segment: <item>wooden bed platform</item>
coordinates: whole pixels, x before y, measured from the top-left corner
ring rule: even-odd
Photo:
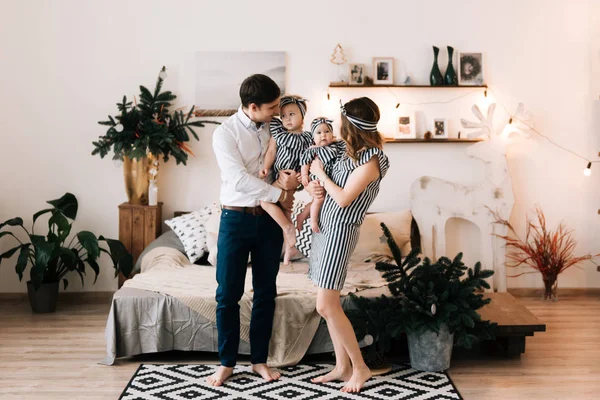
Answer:
[[[542,332],[546,330],[546,325],[542,323],[524,306],[514,297],[509,292],[491,292],[484,295],[492,299],[491,303],[483,307],[479,312],[483,320],[488,320],[498,323],[498,327],[496,333],[496,342],[484,343],[483,346],[489,349],[499,345],[506,356],[517,356],[525,352],[526,336],[533,336],[535,332]]]

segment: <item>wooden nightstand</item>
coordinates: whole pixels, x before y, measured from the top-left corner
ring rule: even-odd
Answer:
[[[141,252],[154,240],[161,234],[162,226],[162,202],[159,202],[157,206],[137,205],[126,203],[119,205],[119,239],[132,254],[134,263],[136,262]],[[119,276],[119,287],[121,287],[126,278],[121,273]]]

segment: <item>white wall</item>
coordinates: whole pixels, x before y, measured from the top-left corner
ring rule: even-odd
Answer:
[[[91,156],[91,142],[105,131],[96,122],[116,113],[115,103],[125,95],[138,95],[138,85],[153,86],[160,67],[166,64],[169,75],[164,86],[179,95],[178,105],[192,105],[194,93],[194,52],[201,50],[282,50],[287,52],[289,91],[311,98],[307,120],[324,113],[338,120],[337,106],[326,104],[323,90],[337,74],[328,57],[338,41],[345,48],[349,61],[370,64],[373,56],[395,57],[398,77],[407,71],[416,83],[427,83],[432,61],[432,44],[441,48],[440,66],[443,72],[446,64],[445,45],[453,45],[457,51],[484,51],[486,78],[499,100],[513,112],[520,100],[534,113],[537,127],[555,141],[594,160],[600,147],[598,135],[600,80],[599,6],[596,0],[566,1],[522,0],[487,2],[462,0],[409,2],[311,1],[284,3],[277,1],[221,2],[179,1],[5,1],[0,29],[0,106],[3,116],[0,147],[0,221],[17,215],[28,219],[48,201],[70,190],[80,201],[80,211],[75,227],[111,237],[118,237],[118,205],[125,200],[122,173],[110,160]],[[600,165],[595,165],[593,177],[584,179],[582,171],[586,163],[535,136],[511,148],[509,159],[517,200],[512,220],[522,233],[525,213],[538,204],[544,209],[551,227],[563,220],[574,230],[579,243],[577,252],[598,252],[598,196]],[[464,156],[465,145],[389,144],[385,149],[393,164],[372,210],[381,211],[408,208],[408,189],[412,181],[425,174],[472,184],[483,178],[483,164]],[[160,172],[160,200],[164,202],[164,217],[171,217],[174,210],[195,209],[217,200],[219,177],[210,143],[213,126],[199,132],[201,139],[191,145],[196,155],[186,167],[163,163]],[[418,108],[425,120],[440,116],[450,118],[450,136],[456,136],[460,118],[471,118],[470,105],[483,102],[481,92],[444,106],[425,106]],[[372,97],[383,111],[382,131],[393,129],[395,98],[385,89],[342,91],[338,89],[331,92],[345,100],[365,94]],[[560,287],[600,287],[600,275],[592,264],[567,271],[559,280]],[[461,91],[411,90],[394,90],[402,102],[444,101],[465,93]],[[18,292],[26,290],[14,272],[14,259],[0,266],[0,292]],[[114,290],[117,285],[106,263],[95,286],[90,275],[83,290]],[[477,258],[476,250],[471,251],[469,227],[458,225],[453,246],[466,251],[470,261]],[[509,280],[509,287],[542,285],[538,274]],[[72,276],[70,290],[82,290],[78,276]],[[0,252],[8,250],[9,240],[1,240]],[[506,121],[507,114],[497,113],[497,122]]]

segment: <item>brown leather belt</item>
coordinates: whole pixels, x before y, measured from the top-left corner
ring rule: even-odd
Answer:
[[[264,215],[266,213],[264,209],[260,206],[251,207],[231,206],[222,205],[221,208],[223,209],[235,211],[250,214],[256,216],[260,215]]]

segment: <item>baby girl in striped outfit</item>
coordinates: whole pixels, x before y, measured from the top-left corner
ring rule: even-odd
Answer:
[[[274,118],[270,123],[271,138],[264,160],[264,168],[260,171],[259,178],[265,178],[273,170],[276,182],[279,171],[288,170],[301,171],[300,156],[312,145],[313,139],[311,132],[303,131],[304,119],[306,112],[306,100],[298,96],[287,95],[281,98],[280,105],[280,112],[281,120]],[[291,210],[283,210],[275,203],[261,202],[261,206],[282,228],[286,245],[286,250],[284,256],[284,263],[288,264],[294,251],[296,240],[296,232],[291,217]],[[287,192],[287,196],[293,196],[294,192]]]
[[[337,159],[344,151],[344,142],[335,140],[333,133],[332,121],[324,117],[318,117],[313,120],[311,124],[311,129],[314,145],[309,148],[303,153],[300,161],[302,165],[301,170],[302,182],[305,187],[313,180],[317,180],[316,176],[309,173],[311,163],[316,158],[320,159],[324,166],[325,171],[329,173],[330,169]],[[319,232],[319,213],[325,199],[324,197],[320,199],[314,198],[297,217],[297,227],[300,232],[306,218],[310,215],[311,221],[311,227],[314,232]]]

